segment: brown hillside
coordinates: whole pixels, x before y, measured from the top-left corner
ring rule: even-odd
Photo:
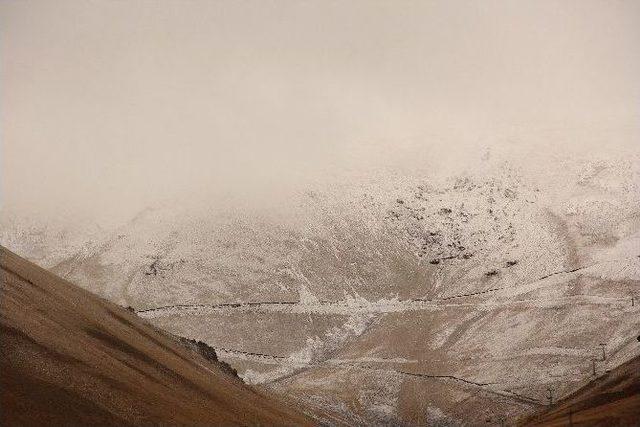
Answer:
[[[526,420],[524,426],[567,426],[572,425],[579,426],[634,426],[639,425],[640,415],[640,357],[636,357],[583,387],[548,410]]]
[[[0,247],[0,330],[1,334],[0,359],[1,378],[0,391],[1,405],[0,424],[4,426],[23,425],[269,425],[311,425],[312,421],[294,410],[255,391],[224,369],[221,364],[205,358],[180,344],[177,340],[155,329],[127,310],[103,300]]]

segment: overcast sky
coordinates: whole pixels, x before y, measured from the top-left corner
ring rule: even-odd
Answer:
[[[399,151],[409,149],[399,141],[408,139],[427,146],[435,134],[452,139],[451,150],[476,150],[494,134],[557,126],[576,129],[594,126],[629,128],[638,125],[640,101],[640,1],[385,1],[4,1],[0,2],[1,200],[3,207],[22,206],[32,210],[113,211],[123,208],[137,209],[157,197],[201,187],[230,192],[237,186],[276,186],[324,175],[327,165],[357,168],[360,162],[370,165],[367,153],[379,153],[374,161],[385,161],[378,148]]]

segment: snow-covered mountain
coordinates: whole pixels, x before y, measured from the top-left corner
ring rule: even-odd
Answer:
[[[48,267],[56,273],[119,304],[133,307],[142,316],[174,333],[207,342],[248,381],[259,383],[352,424],[467,424],[522,415],[572,391],[593,377],[640,354],[636,338],[640,322],[640,178],[637,158],[616,159],[574,159],[548,165],[543,171],[503,162],[488,163],[477,172],[440,178],[399,174],[322,187],[296,194],[278,209],[259,211],[226,208],[190,209],[170,203],[145,210],[118,229],[70,233],[24,225],[17,219],[3,218],[1,244]]]

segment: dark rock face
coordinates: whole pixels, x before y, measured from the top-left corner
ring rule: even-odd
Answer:
[[[193,351],[199,354],[206,359],[210,361],[216,362],[221,365],[222,369],[233,376],[238,377],[237,371],[233,368],[227,363],[218,359],[215,349],[204,342],[197,340],[187,338],[183,337],[177,337],[181,344]]]

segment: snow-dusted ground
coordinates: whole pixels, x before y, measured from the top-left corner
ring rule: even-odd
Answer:
[[[353,424],[407,424],[442,423],[470,425],[526,413],[545,403],[549,387],[557,399],[592,378],[594,362],[597,375],[639,354],[640,306],[640,183],[637,158],[577,158],[551,163],[542,171],[497,161],[478,167],[475,174],[457,174],[440,179],[411,175],[384,176],[301,192],[280,210],[265,212],[179,208],[169,205],[148,209],[117,229],[43,227],[3,214],[0,243],[119,304],[132,306],[143,317],[172,332],[209,342],[246,380],[295,397]],[[601,360],[601,344],[605,344],[606,360]]]

